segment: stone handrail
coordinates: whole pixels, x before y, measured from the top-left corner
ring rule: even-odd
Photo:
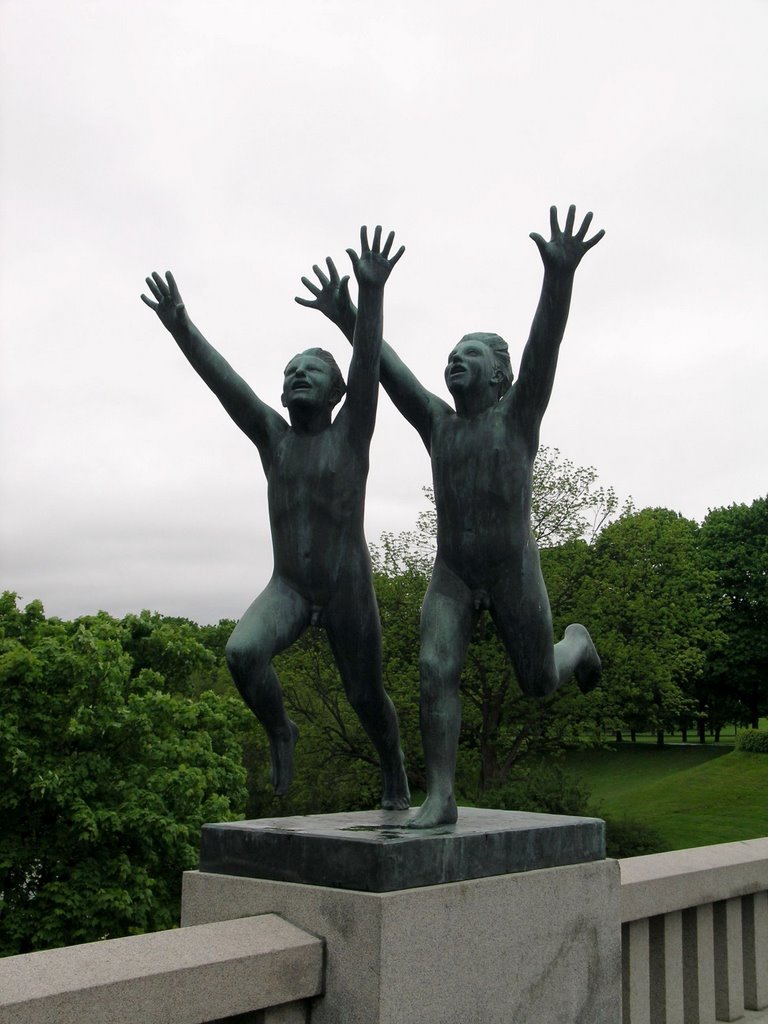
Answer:
[[[300,1024],[307,1019],[308,1000],[324,991],[324,940],[270,912],[253,916],[0,959],[0,1024],[216,1024],[256,1024]],[[761,839],[620,860],[621,890],[623,1024],[704,1024],[736,1020],[768,1007],[768,839]],[[768,1021],[768,1013],[753,1020]]]
[[[710,1024],[741,1019],[747,1010],[759,1010],[768,1006],[768,838],[745,841],[620,860],[623,980],[623,1024]]]
[[[225,1018],[246,1014],[237,1020],[286,1023],[305,1020],[304,1001],[323,990],[323,941],[271,913],[263,915],[8,957],[0,961],[0,1024],[197,1024],[215,1024]]]

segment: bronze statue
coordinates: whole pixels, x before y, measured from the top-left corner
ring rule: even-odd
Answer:
[[[218,398],[229,415],[257,447],[268,482],[268,499],[275,568],[269,583],[240,619],[226,647],[226,658],[238,690],[267,732],[271,746],[272,780],[277,795],[285,794],[293,776],[293,753],[299,730],[287,716],[271,658],[294,642],[310,624],[322,626],[326,632],[349,700],[379,754],[382,774],[382,808],[407,809],[409,798],[396,714],[382,684],[378,609],[373,589],[370,558],[363,531],[364,501],[369,465],[369,449],[376,416],[382,332],[384,285],[405,248],[389,258],[395,236],[392,231],[381,248],[381,227],[376,227],[370,247],[365,226],[361,231],[361,254],[347,249],[359,287],[359,307],[352,336],[353,348],[347,387],[331,354],[312,348],[293,357],[285,368],[282,397],[290,422],[260,400],[191,322],[171,272],[145,279],[156,302],[141,296],[169,331],[190,363]],[[346,399],[334,419],[331,412],[346,392]]]
[[[420,829],[457,821],[457,811],[453,789],[461,716],[459,682],[474,622],[483,609],[490,612],[513,665],[522,692],[542,700],[574,676],[582,689],[590,689],[600,678],[600,662],[588,631],[580,624],[569,625],[561,642],[554,643],[551,613],[530,521],[533,464],[538,449],[540,424],[548,404],[569,309],[574,273],[583,255],[602,238],[604,231],[585,238],[593,215],[589,212],[574,235],[575,207],[570,206],[564,229],[560,229],[555,206],[550,210],[551,240],[532,234],[545,266],[542,292],[522,359],[518,379],[514,384],[507,345],[497,334],[466,334],[450,352],[444,378],[456,409],[425,389],[387,344],[382,347],[381,382],[395,405],[419,433],[431,456],[437,521],[437,551],[432,578],[422,607],[420,668],[421,678],[420,722],[427,770],[427,799],[409,824]],[[302,277],[314,299],[296,298],[301,304],[322,310],[351,341],[356,330],[356,313],[348,293],[348,277],[341,279],[330,257],[327,274],[314,267],[320,286]]]

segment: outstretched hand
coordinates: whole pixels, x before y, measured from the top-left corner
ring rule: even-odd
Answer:
[[[554,271],[571,272],[575,270],[585,253],[600,241],[605,233],[602,229],[589,239],[585,237],[593,217],[592,212],[587,212],[578,231],[574,236],[573,231],[575,216],[575,205],[570,205],[564,229],[560,230],[556,206],[551,206],[550,213],[551,238],[548,243],[542,236],[532,232],[530,236],[537,245],[546,269]]]
[[[388,235],[383,249],[380,248],[382,229],[380,225],[375,228],[372,247],[368,242],[367,229],[364,225],[361,229],[361,252],[358,256],[354,249],[347,249],[359,286],[363,286],[383,288],[392,269],[405,251],[405,246],[401,247],[390,260],[389,255],[394,241],[394,234],[392,230]]]
[[[332,259],[327,257],[328,276],[316,264],[312,268],[320,283],[320,287],[306,277],[301,278],[302,283],[315,298],[295,297],[297,303],[307,307],[317,309],[343,330],[347,329],[354,330],[356,310],[349,294],[349,274],[341,278]]]
[[[154,302],[142,293],[141,298],[158,316],[163,324],[172,334],[177,330],[185,330],[189,328],[189,317],[172,274],[169,270],[166,274],[166,282],[158,272],[153,272],[151,277],[145,279],[150,290],[157,301]]]

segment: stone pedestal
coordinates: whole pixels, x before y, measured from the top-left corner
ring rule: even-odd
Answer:
[[[371,812],[205,826],[200,871],[185,874],[182,907],[183,926],[271,912],[326,940],[325,993],[312,1004],[311,1024],[619,1024],[621,1017],[619,874],[617,862],[604,860],[602,823],[591,819],[461,809],[458,825],[419,833],[402,828],[407,814]]]

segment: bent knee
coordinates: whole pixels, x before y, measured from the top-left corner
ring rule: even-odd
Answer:
[[[225,659],[229,669],[234,677],[245,671],[252,671],[265,668],[270,660],[269,652],[261,649],[259,645],[238,639],[234,633],[225,646]]]
[[[538,674],[526,679],[522,678],[518,672],[518,684],[523,694],[527,697],[542,701],[553,695],[558,688],[559,684],[559,680],[556,673],[552,672],[551,674],[545,673]]]
[[[419,662],[422,693],[426,695],[459,688],[462,664],[458,659],[447,657],[435,650],[422,651]]]

